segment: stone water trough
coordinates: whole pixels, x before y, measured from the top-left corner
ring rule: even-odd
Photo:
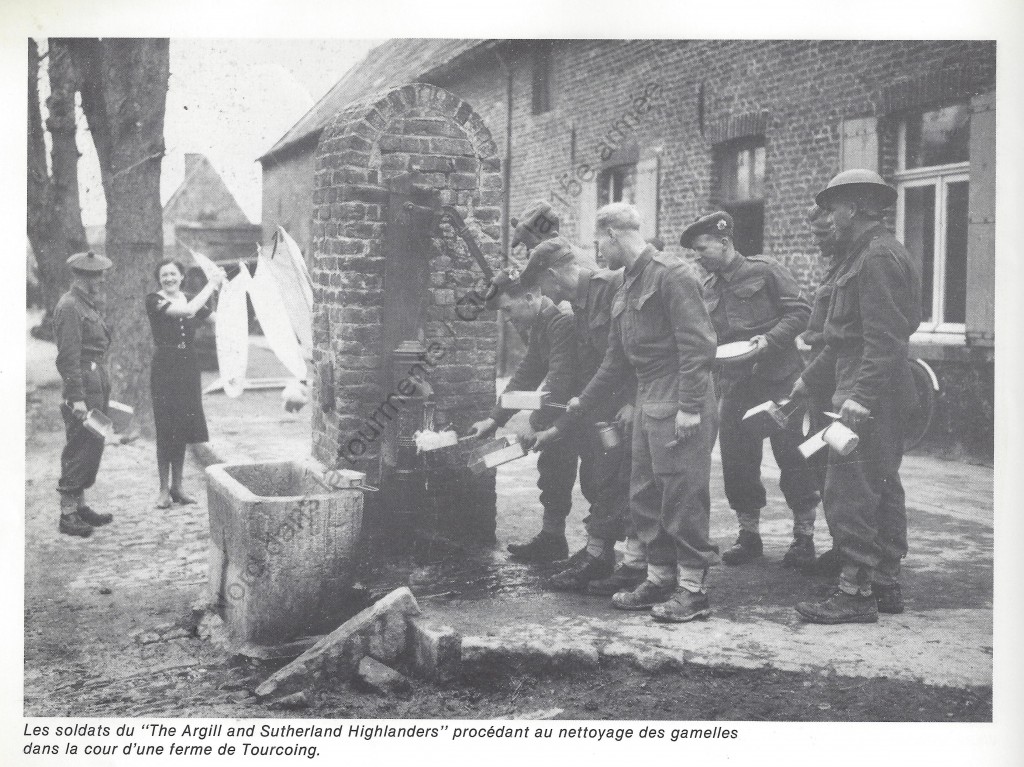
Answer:
[[[232,645],[273,646],[321,631],[324,624],[334,625],[345,611],[354,577],[354,562],[362,525],[364,474],[345,470],[324,473],[317,465],[288,461],[271,463],[219,464],[207,467],[210,532],[210,597],[225,623]]]

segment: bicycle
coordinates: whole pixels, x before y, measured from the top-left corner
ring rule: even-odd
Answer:
[[[936,405],[941,391],[938,378],[933,369],[921,358],[912,358],[910,367],[916,396],[908,417],[906,430],[904,438],[904,450],[908,451],[919,445],[926,435],[934,417]]]
[[[935,372],[925,360],[918,358],[910,358],[910,365],[915,394],[914,403],[911,407],[904,436],[904,450],[908,451],[916,447],[922,442],[930,427],[935,414],[935,410],[941,391],[939,380]],[[804,358],[805,363],[809,361],[810,347],[798,337],[797,346]]]

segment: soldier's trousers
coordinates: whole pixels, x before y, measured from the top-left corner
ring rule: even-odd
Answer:
[[[96,478],[105,445],[104,440],[94,435],[84,427],[82,420],[73,413],[70,407],[62,405],[61,409],[66,431],[66,443],[61,456],[61,476],[58,482],[58,491],[63,494],[75,495],[92,486]],[[110,391],[108,378],[104,367],[98,363],[82,362],[82,381],[87,409],[97,409],[107,413]]]
[[[718,409],[713,387],[709,387],[703,405],[699,431],[687,439],[670,446],[675,439],[675,416],[679,406],[673,402],[637,403],[634,418],[632,445],[632,468],[630,490],[630,507],[638,537],[646,545],[648,564],[703,570],[719,561],[718,548],[709,538],[710,512],[710,477],[711,453],[718,430]]]
[[[605,450],[594,427],[590,424],[580,430],[577,440],[580,458],[579,473],[581,492],[590,504],[590,511],[584,522],[589,536],[607,541],[621,541],[633,530],[629,510],[629,496],[631,465],[631,451],[629,443],[624,437],[619,446],[610,450]]]
[[[748,376],[722,386],[720,442],[725,494],[731,507],[737,512],[741,528],[756,532],[760,511],[766,504],[766,492],[761,479],[761,466],[764,440],[747,433],[742,424],[743,415],[751,408],[770,400],[776,400],[788,394],[791,382],[769,382],[757,376]],[[794,534],[813,535],[814,511],[820,500],[814,468],[805,462],[798,448],[802,438],[799,430],[795,428],[774,433],[769,439],[773,453],[780,470],[780,488],[794,516]]]
[[[898,472],[902,461],[904,428],[912,396],[907,382],[897,382],[872,411],[872,418],[856,430],[860,439],[857,449],[844,457],[830,449],[824,501],[825,511],[835,544],[842,557],[845,571],[852,566],[859,569],[858,581],[863,589],[872,582],[887,585],[897,582],[901,561],[908,549],[905,496]],[[832,400],[837,411],[847,396],[838,392]]]
[[[584,522],[589,535],[605,540],[616,541],[624,539],[629,523],[629,450],[624,446],[607,453],[603,451],[593,428],[588,426],[580,429],[578,433],[565,435],[540,453],[538,460],[538,484],[545,519],[563,521],[571,511],[572,493],[578,470],[581,492],[590,505],[590,513]]]
[[[544,521],[564,527],[564,521],[570,513],[572,501],[572,491],[577,477],[578,455],[577,445],[574,440],[563,438],[552,443],[539,454],[537,464],[539,474],[537,484],[540,491],[540,499],[543,509]]]

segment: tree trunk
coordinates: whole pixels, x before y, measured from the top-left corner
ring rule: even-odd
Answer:
[[[138,423],[149,426],[151,410],[149,370],[153,345],[144,308],[144,295],[154,288],[153,270],[163,255],[162,209],[160,202],[161,159],[164,153],[164,117],[169,75],[169,43],[167,39],[105,39],[76,41],[74,45],[82,77],[82,104],[97,151],[107,206],[106,233],[106,254],[114,263],[107,281],[107,317],[114,334],[110,357],[113,398],[135,406]]]
[[[44,132],[39,99],[38,80],[40,59],[35,41],[29,40],[28,140],[27,221],[28,236],[37,262],[46,315],[40,328],[40,335],[50,338],[49,317],[58,299],[69,287],[70,273],[65,260],[73,253],[86,250],[88,246],[81,218],[78,177],[79,154],[76,141],[75,98],[78,79],[67,40],[51,39],[48,44],[50,96],[47,101],[49,115],[46,124],[51,136],[51,174],[47,172]]]

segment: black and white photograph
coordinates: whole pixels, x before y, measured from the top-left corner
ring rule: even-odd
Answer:
[[[15,321],[3,376],[12,436],[24,424],[24,455],[8,450],[9,697],[4,764],[128,764],[139,758],[290,763],[402,756],[456,764],[468,758],[612,761],[666,757],[715,763],[1016,762],[1005,727],[1020,699],[1018,578],[1019,533],[1012,473],[1016,325],[1001,313],[1020,287],[1008,177],[1021,172],[1001,159],[1020,118],[1020,10],[1011,3],[945,4],[962,15],[886,23],[869,0],[849,30],[827,20],[829,4],[780,4],[808,14],[730,30],[731,4],[577,6],[540,25],[544,4],[435,6],[436,15],[485,14],[416,30],[402,3],[363,8],[344,24],[346,5],[321,4],[293,29],[258,19],[234,34],[226,12],[207,28],[151,13],[137,26],[57,14],[20,22],[3,38],[14,111],[3,147],[16,172],[9,186],[17,306],[24,263],[26,324]],[[688,13],[718,15],[713,32],[687,28]]]

